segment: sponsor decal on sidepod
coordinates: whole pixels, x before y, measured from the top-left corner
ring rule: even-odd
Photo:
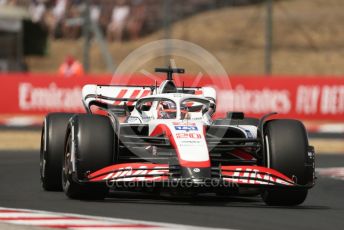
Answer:
[[[178,126],[174,126],[175,128],[175,130],[180,131],[198,131],[198,130],[197,126],[190,126],[184,125],[180,125]]]

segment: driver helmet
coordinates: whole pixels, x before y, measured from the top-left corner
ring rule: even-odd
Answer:
[[[164,110],[165,109],[174,109],[175,111],[176,107],[176,106],[174,102],[170,101],[162,101],[161,104]]]
[[[172,119],[176,118],[176,104],[174,102],[170,101],[162,101],[160,104],[161,106],[159,110],[160,110],[160,112],[161,118],[168,119]]]

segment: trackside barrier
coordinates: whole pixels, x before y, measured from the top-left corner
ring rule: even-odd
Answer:
[[[259,117],[264,114],[274,111],[278,112],[280,117],[285,117],[308,120],[318,120],[343,122],[344,118],[344,78],[328,77],[270,77],[256,76],[254,77],[230,77],[231,88],[225,88],[216,81],[212,81],[213,77],[203,77],[199,84],[200,86],[211,85],[216,88],[217,94],[217,117],[224,116],[227,111],[243,111],[249,116]],[[84,112],[81,100],[81,92],[82,86],[89,83],[96,84],[110,84],[111,81],[116,84],[153,85],[155,84],[153,80],[144,76],[116,76],[113,78],[110,76],[86,76],[82,78],[63,78],[49,74],[0,74],[0,95],[1,101],[0,112],[0,116],[13,114],[20,115],[43,115],[47,113],[59,111],[64,112]],[[194,79],[192,76],[186,76],[176,81],[180,84],[184,81],[185,86],[191,86]],[[159,78],[163,80],[164,76]]]

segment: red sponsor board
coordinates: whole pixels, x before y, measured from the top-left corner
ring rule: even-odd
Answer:
[[[344,78],[328,77],[255,77],[229,77],[230,84],[222,84],[221,82],[228,81],[227,77],[219,81],[220,76],[214,81],[214,77],[203,77],[198,84],[202,86],[211,85],[217,89],[217,116],[224,116],[226,111],[244,111],[247,115],[257,117],[270,112],[278,112],[280,117],[286,117],[313,120],[344,120]],[[84,112],[81,100],[81,92],[82,86],[89,83],[94,84],[110,84],[110,82],[117,84],[148,85],[154,85],[154,81],[144,76],[117,76],[113,78],[110,76],[91,76],[80,78],[68,79],[46,74],[2,74],[0,77],[1,81],[0,88],[0,95],[1,101],[0,114],[44,114],[57,111],[66,112]],[[188,76],[183,79],[186,86],[192,85],[194,77]],[[224,88],[224,85],[230,85],[230,88]]]
[[[247,114],[255,116],[259,116],[273,111],[278,112],[279,116],[312,120],[344,120],[344,78],[314,77],[288,77],[260,78],[256,77],[252,78],[233,78],[231,80],[232,90],[219,90],[217,95],[218,105],[221,111],[243,111]]]
[[[1,81],[0,90],[1,103],[0,110],[0,114],[46,114],[46,113],[59,111],[64,112],[84,112],[83,105],[81,101],[81,92],[83,85],[90,83],[93,84],[106,84],[110,82],[109,77],[91,77],[68,79],[46,75],[22,75],[0,76]]]

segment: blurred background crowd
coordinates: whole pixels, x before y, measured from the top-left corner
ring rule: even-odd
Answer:
[[[90,0],[90,20],[98,25],[109,41],[118,40],[116,41],[136,39],[141,36],[156,30],[163,26],[163,17],[167,16],[162,9],[163,1],[159,0]],[[41,24],[49,31],[49,35],[55,39],[65,38],[66,39],[76,39],[82,37],[82,20],[86,5],[84,0],[1,0],[0,5],[8,5],[24,7],[28,8],[32,22]],[[228,5],[239,5],[258,2],[262,0],[231,0],[227,1],[215,0],[174,0],[169,10],[171,13],[170,18],[171,22],[196,13],[202,11],[213,9]]]
[[[144,0],[0,0],[0,72],[13,71],[56,72],[61,63],[70,61],[72,57],[79,60],[88,73],[111,73],[122,60],[135,49],[152,41],[169,38],[189,41],[204,48],[217,58],[228,73],[243,75],[269,74],[312,75],[342,75],[344,71],[344,27],[343,0]],[[197,73],[200,68],[180,59],[178,64],[187,68],[189,73]],[[149,69],[165,63],[162,61],[153,61],[144,67]]]

